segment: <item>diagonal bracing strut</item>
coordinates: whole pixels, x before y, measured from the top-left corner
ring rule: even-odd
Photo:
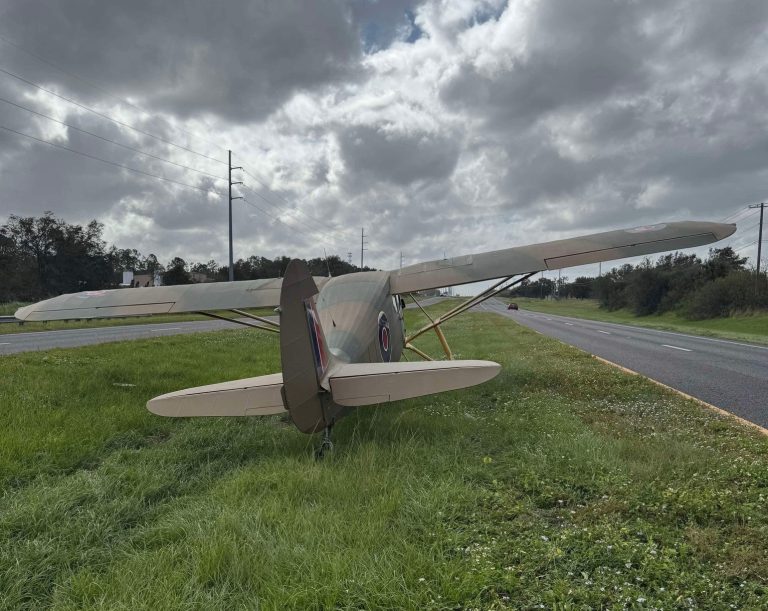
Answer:
[[[501,292],[521,283],[534,275],[538,271],[534,271],[523,275],[519,278],[508,284],[515,276],[510,276],[503,279],[486,290],[467,301],[460,304],[446,313],[434,319],[427,313],[412,293],[410,295],[416,304],[429,319],[430,323],[409,336],[405,340],[405,346],[413,350],[412,341],[430,330],[434,329],[440,341],[447,358],[452,360],[452,353],[445,337],[440,328],[441,324],[477,305],[497,295]]]
[[[216,314],[212,312],[199,311],[198,313],[212,318],[246,326],[251,328],[255,328],[276,333],[280,333],[279,325],[270,321],[233,309],[232,312],[239,314],[243,314],[247,317],[263,321],[276,326],[265,326]]]

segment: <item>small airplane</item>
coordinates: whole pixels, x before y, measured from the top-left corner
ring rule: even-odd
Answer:
[[[299,430],[308,434],[324,431],[317,457],[332,447],[330,433],[334,424],[356,407],[379,404],[473,386],[492,379],[501,371],[498,363],[480,360],[455,360],[440,325],[539,272],[710,244],[734,234],[735,224],[687,221],[631,228],[525,246],[425,262],[390,271],[359,272],[331,278],[312,277],[304,261],[292,260],[283,278],[176,286],[92,291],[62,295],[18,309],[14,316],[21,321],[43,321],[193,312],[280,334],[282,372],[176,391],[151,399],[146,405],[152,413],[170,417],[217,416],[256,416],[286,413]],[[414,295],[418,291],[498,279],[491,287],[433,320]],[[406,295],[428,316],[431,323],[407,335],[403,317]],[[414,340],[432,329],[436,333],[447,360],[436,361],[413,344]],[[279,322],[249,313],[242,309],[278,306]],[[424,361],[398,362],[406,349],[418,354]],[[216,312],[226,310],[242,318],[230,318]]]

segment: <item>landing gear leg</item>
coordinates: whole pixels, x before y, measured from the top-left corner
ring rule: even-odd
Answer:
[[[326,451],[331,451],[333,448],[333,444],[331,438],[331,432],[333,424],[331,424],[324,429],[322,439],[320,446],[316,449],[315,454],[315,459],[320,460],[324,458]]]

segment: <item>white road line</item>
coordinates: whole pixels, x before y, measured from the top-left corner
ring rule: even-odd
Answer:
[[[572,323],[566,322],[563,324],[570,326],[574,326],[574,324]]]
[[[154,329],[150,329],[150,331],[156,332],[160,332],[176,330],[181,330],[181,328],[180,327],[177,327],[173,328]]]
[[[1,345],[11,345],[11,342],[3,342],[1,343],[0,344]]]
[[[597,330],[599,333],[606,334],[610,335],[612,333],[605,331],[601,330]]]
[[[692,350],[676,346],[672,345],[662,344],[663,347],[666,347],[682,351],[691,352]]]
[[[545,320],[551,321],[552,319],[553,318],[545,317]]]

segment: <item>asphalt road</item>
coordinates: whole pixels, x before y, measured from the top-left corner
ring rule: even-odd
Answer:
[[[642,374],[764,427],[768,427],[768,347],[745,343],[587,320],[520,310],[508,311],[505,304],[497,300],[489,300],[475,309],[508,316],[523,325]]]
[[[169,335],[194,333],[238,328],[242,327],[233,323],[212,320],[166,323],[155,323],[72,329],[20,333],[0,335],[0,355],[56,348],[69,348],[110,342],[139,339]],[[437,297],[419,300],[423,306],[431,305],[443,299]],[[409,302],[407,308],[416,308],[415,304]],[[277,316],[268,318],[277,322]]]

